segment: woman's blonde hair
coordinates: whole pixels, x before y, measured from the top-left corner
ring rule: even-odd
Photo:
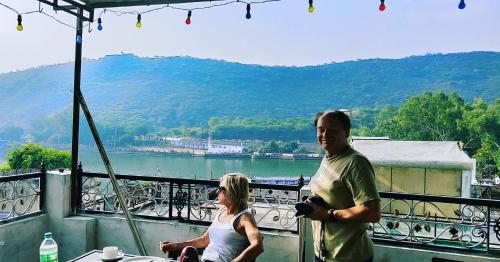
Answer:
[[[234,206],[237,212],[240,212],[248,208],[249,188],[249,179],[241,173],[228,173],[223,176],[220,180],[226,179],[226,196],[228,199]]]

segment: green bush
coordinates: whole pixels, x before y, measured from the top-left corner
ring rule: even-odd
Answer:
[[[40,145],[36,144],[24,144],[19,147],[8,153],[8,163],[4,166],[6,166],[10,169],[39,168],[42,162],[44,162],[48,170],[59,168],[69,168],[71,165],[71,156],[69,152],[54,149],[50,148],[44,148]]]

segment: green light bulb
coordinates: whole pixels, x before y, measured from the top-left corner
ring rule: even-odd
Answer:
[[[23,30],[23,26],[22,25],[18,25],[17,28],[18,31],[22,31]]]
[[[138,29],[142,27],[142,23],[141,22],[138,22],[137,21],[136,26]]]
[[[315,8],[311,5],[308,10],[310,13],[313,13],[315,9],[313,9]]]

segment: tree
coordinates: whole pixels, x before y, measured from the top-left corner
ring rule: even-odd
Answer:
[[[290,141],[292,142],[287,142],[283,143],[282,148],[282,152],[287,153],[293,153],[294,151],[295,150],[299,148],[299,145],[297,141]]]
[[[8,164],[11,169],[32,168],[39,168],[43,161],[48,169],[63,168],[69,168],[71,164],[71,156],[68,152],[54,149],[50,148],[43,148],[37,144],[25,144],[21,146],[8,153]]]
[[[388,134],[393,139],[417,140],[424,141],[442,141],[459,140],[463,136],[457,126],[457,122],[461,120],[465,105],[464,101],[456,93],[452,93],[448,96],[442,92],[436,93],[427,92],[419,96],[411,97],[398,111],[396,115],[391,119],[382,121],[380,126],[377,126],[379,134]]]
[[[258,152],[261,153],[280,153],[281,149],[277,143],[277,142],[273,140],[267,143],[267,144],[260,148]]]

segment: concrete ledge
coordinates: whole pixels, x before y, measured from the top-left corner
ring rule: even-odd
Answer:
[[[195,225],[177,222],[178,221],[164,221],[141,219],[136,219],[135,222],[142,240],[149,255],[162,257],[163,255],[159,249],[159,242],[163,240],[182,241],[191,239],[202,235],[207,230],[208,226]],[[96,219],[96,249],[102,249],[103,247],[112,245],[117,246],[125,252],[133,254],[139,254],[125,218],[118,216],[109,216],[89,215],[89,217]],[[264,247],[265,251],[262,255],[258,257],[257,261],[263,261],[284,262],[297,261],[298,257],[298,236],[290,233],[272,232],[262,232],[264,239]]]
[[[40,215],[0,225],[0,261],[37,261],[39,256],[39,248],[44,237],[44,233],[47,232],[48,217],[45,213]]]
[[[402,261],[407,262],[430,262],[437,261],[470,262],[487,262],[500,261],[500,258],[494,257],[482,256],[475,254],[452,253],[448,251],[443,251],[414,248],[402,247],[379,244],[375,244],[375,251],[374,261],[394,262],[398,262]]]
[[[96,248],[96,220],[95,218],[79,216],[71,216],[63,219],[63,227],[64,229],[61,233],[61,241],[57,244],[59,244],[59,261],[65,261],[71,259]]]

